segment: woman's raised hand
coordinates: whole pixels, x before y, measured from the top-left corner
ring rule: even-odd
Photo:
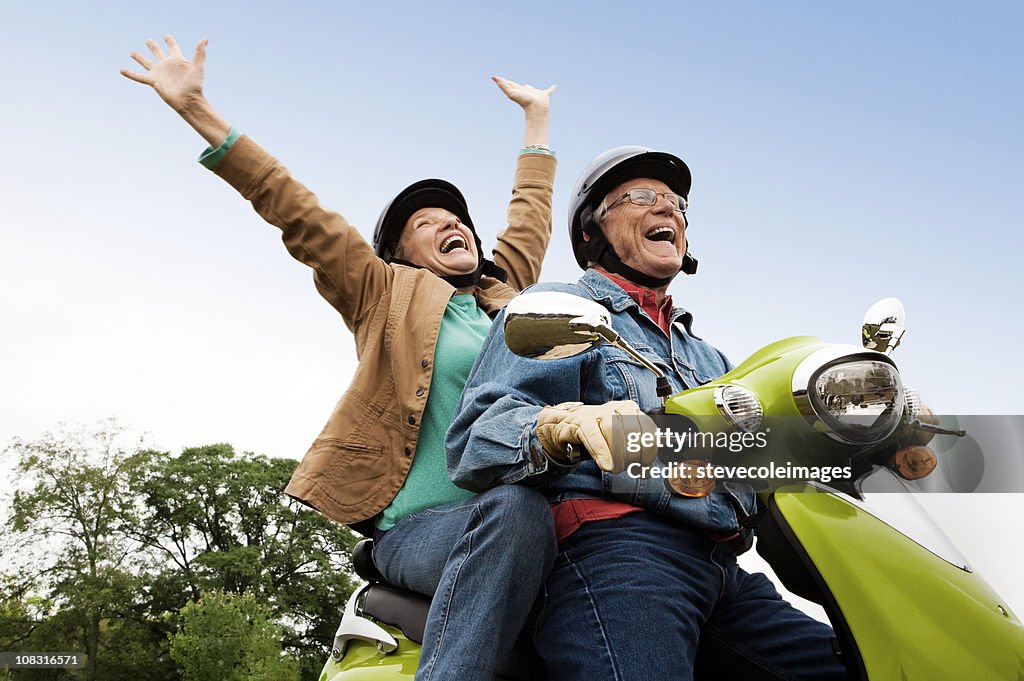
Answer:
[[[154,58],[153,60],[137,52],[132,52],[130,56],[145,69],[146,73],[138,73],[122,68],[120,73],[131,80],[151,86],[167,104],[180,113],[204,99],[202,90],[207,39],[203,39],[198,44],[191,62],[186,59],[172,36],[167,35],[163,37],[169,51],[166,55],[156,41],[150,39],[145,42]]]
[[[156,41],[149,39],[146,43],[155,60],[136,52],[131,53],[131,57],[145,69],[146,73],[138,73],[124,69],[119,72],[127,78],[152,87],[167,104],[173,109],[211,145],[216,148],[227,138],[231,129],[230,124],[218,114],[203,95],[203,84],[207,39],[203,39],[198,43],[192,61],[186,60],[172,35],[165,35],[164,39],[168,50],[166,56]]]
[[[550,95],[556,89],[555,84],[542,90],[527,84],[523,85],[494,75],[493,80],[507,97],[521,106],[526,116],[526,124],[524,136],[524,146],[546,148],[548,141],[548,123],[550,107]]]
[[[526,111],[534,110],[547,112],[550,107],[550,95],[556,88],[555,84],[542,90],[527,84],[522,84],[497,76],[492,76],[493,80],[507,97],[518,104]]]

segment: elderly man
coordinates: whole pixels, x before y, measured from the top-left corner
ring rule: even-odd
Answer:
[[[845,671],[835,654],[833,631],[784,602],[764,574],[749,574],[737,566],[736,554],[750,546],[745,521],[755,512],[755,497],[744,487],[719,485],[719,493],[685,496],[671,493],[661,482],[630,477],[612,452],[611,417],[658,409],[654,375],[621,350],[608,345],[575,357],[543,362],[516,357],[505,347],[501,319],[494,325],[468,382],[447,439],[449,471],[457,485],[477,490],[514,482],[542,488],[552,504],[559,544],[558,558],[548,581],[535,641],[554,679],[600,680],[721,678],[726,679],[844,679]],[[679,272],[694,273],[697,264],[687,250],[685,213],[692,178],[686,163],[672,155],[638,147],[621,147],[603,153],[583,171],[570,204],[570,236],[577,262],[587,271],[576,284],[543,284],[532,290],[566,291],[599,302],[610,311],[615,329],[648,359],[663,369],[674,391],[699,386],[732,368],[720,351],[691,333],[691,314],[673,306],[666,289]],[[592,456],[578,464],[568,453],[581,443]]]

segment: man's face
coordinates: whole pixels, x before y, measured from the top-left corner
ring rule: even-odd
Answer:
[[[465,274],[475,271],[478,265],[478,251],[471,231],[455,214],[440,208],[424,208],[415,212],[407,221],[395,251],[397,257],[428,269],[439,276]]]
[[[625,199],[619,200],[628,190],[638,188],[651,189],[658,193],[671,192],[670,188],[663,182],[648,178],[639,178],[624,182],[611,190],[605,198],[605,205],[611,206],[601,223],[604,235],[623,263],[640,272],[656,278],[672,277],[679,272],[686,249],[685,232],[686,223],[683,213],[677,211],[674,203],[662,195],[658,196],[654,205],[647,206],[635,205]]]

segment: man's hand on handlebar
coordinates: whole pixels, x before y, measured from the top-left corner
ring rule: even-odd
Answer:
[[[613,474],[623,472],[630,464],[639,463],[646,466],[652,463],[657,455],[657,447],[642,447],[643,438],[636,437],[631,447],[627,447],[627,437],[632,433],[654,432],[656,427],[654,421],[642,411],[634,401],[610,401],[600,405],[588,405],[576,402],[568,402],[553,406],[544,407],[538,415],[536,432],[546,454],[559,463],[571,462],[568,445],[582,446],[602,470]]]

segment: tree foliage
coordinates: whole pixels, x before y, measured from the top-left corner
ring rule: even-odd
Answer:
[[[323,662],[341,607],[354,586],[348,558],[355,539],[350,531],[295,503],[281,492],[297,462],[236,452],[226,443],[190,448],[176,455],[144,448],[110,422],[93,429],[63,429],[30,442],[16,440],[6,453],[15,458],[16,480],[0,542],[0,577],[6,598],[0,601],[0,650],[76,650],[89,653],[89,669],[24,678],[181,679],[169,643],[187,623],[187,613],[201,620],[198,608],[217,592],[216,612],[256,617],[246,598],[264,609],[283,650],[298,661],[305,678]]]
[[[171,656],[181,669],[183,681],[295,681],[297,677],[297,666],[294,660],[282,657],[280,628],[272,622],[270,609],[259,603],[250,593],[239,595],[220,592],[211,592],[181,608],[182,625],[171,641]]]
[[[341,607],[355,584],[349,573],[349,557],[355,539],[349,529],[328,521],[280,494],[295,467],[295,461],[257,456],[237,456],[230,446],[221,444],[186,449],[176,458],[161,453],[142,486],[144,509],[134,537],[171,561],[155,574],[155,584],[164,585],[162,599],[186,593],[194,600],[203,592],[218,590],[239,594],[249,592],[269,608],[277,621],[289,623],[284,628],[285,646],[300,656],[322,657],[325,650],[318,642],[330,640]]]
[[[137,546],[124,535],[123,528],[136,521],[132,494],[149,462],[149,456],[124,438],[121,430],[109,423],[96,430],[78,429],[47,433],[35,442],[15,441],[10,449],[17,455],[16,472],[19,483],[14,492],[8,525],[16,538],[12,546],[6,541],[8,555],[21,569],[22,579],[34,569],[37,585],[60,614],[34,636],[39,639],[45,632],[66,637],[71,648],[87,654],[86,679],[97,679],[99,654],[105,645],[102,623],[122,616],[129,606],[136,577],[131,571],[136,561]],[[34,633],[40,623],[32,623],[28,629]]]

